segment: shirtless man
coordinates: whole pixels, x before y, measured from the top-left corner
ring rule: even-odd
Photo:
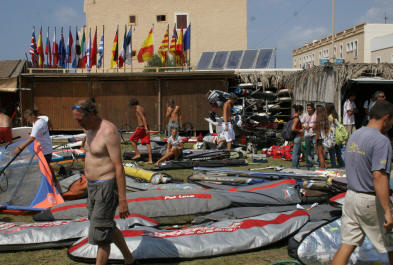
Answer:
[[[181,111],[180,106],[176,106],[174,101],[173,99],[169,99],[168,102],[168,107],[166,113],[166,118],[169,120],[168,125],[168,137],[170,137],[172,128],[177,128],[178,131],[182,129],[182,115]]]
[[[77,105],[72,106],[73,117],[86,132],[86,141],[85,174],[88,181],[88,214],[90,223],[88,239],[90,244],[98,245],[96,264],[106,264],[110,253],[110,245],[113,241],[121,251],[124,258],[125,264],[135,264],[136,261],[128,248],[121,232],[115,225],[114,218],[117,205],[119,207],[118,211],[121,218],[126,218],[129,214],[128,206],[126,201],[125,174],[121,159],[120,138],[118,130],[114,124],[98,116],[94,99],[85,100],[79,101]]]
[[[133,108],[135,107],[136,114],[138,125],[136,129],[132,135],[130,137],[130,141],[134,150],[135,150],[135,156],[130,159],[134,160],[139,159],[141,156],[139,152],[137,147],[137,143],[139,139],[141,140],[141,144],[145,144],[147,146],[148,154],[148,161],[147,163],[151,164],[153,163],[152,156],[152,151],[150,143],[150,139],[149,130],[146,119],[143,107],[139,105],[139,103],[137,99],[132,99],[129,104]]]
[[[224,123],[222,124],[222,128],[227,144],[227,150],[230,151],[231,149],[232,143],[235,139],[235,134],[232,125],[231,120],[232,112],[232,108],[233,104],[237,101],[238,97],[234,94],[232,94],[228,100],[224,103],[223,110],[223,115]]]
[[[11,121],[8,115],[6,115],[5,110],[2,108],[0,108],[0,144],[3,143],[12,143],[12,136]]]

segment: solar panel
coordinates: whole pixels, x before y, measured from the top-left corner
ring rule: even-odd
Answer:
[[[209,67],[214,55],[214,52],[203,52],[197,66],[198,71],[199,70],[205,70],[209,69]]]
[[[207,52],[203,52],[197,66],[196,70],[204,70],[239,69],[256,69],[267,68],[270,66],[272,58],[274,54],[274,49],[255,49],[253,50],[243,50],[227,51]]]
[[[228,69],[234,69],[238,68],[239,64],[240,64],[240,60],[243,53],[243,51],[239,50],[237,51],[231,51],[229,56],[227,64],[225,68]]]
[[[244,53],[242,63],[241,61],[240,69],[249,69],[253,68],[254,64],[258,51],[259,50],[246,50]]]
[[[228,52],[226,51],[218,51],[220,52],[216,52],[211,68],[212,69],[223,69],[224,67],[224,65],[228,56]]]
[[[258,56],[255,68],[266,68],[269,66],[273,52],[273,49],[261,49]]]

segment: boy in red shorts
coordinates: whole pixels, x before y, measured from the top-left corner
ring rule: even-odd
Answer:
[[[137,143],[139,139],[141,140],[141,144],[145,144],[147,146],[148,154],[148,161],[147,163],[151,164],[153,163],[152,156],[152,152],[150,143],[150,139],[149,130],[144,112],[144,108],[143,107],[139,105],[139,103],[137,99],[132,99],[130,102],[130,106],[135,108],[138,125],[136,129],[132,135],[131,135],[130,139],[132,146],[135,151],[135,156],[131,159],[135,160],[140,158],[141,156],[139,152],[137,147]]]

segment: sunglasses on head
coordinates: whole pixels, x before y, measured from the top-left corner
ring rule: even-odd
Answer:
[[[72,108],[72,110],[82,110],[83,109],[82,106],[78,105],[73,105]]]

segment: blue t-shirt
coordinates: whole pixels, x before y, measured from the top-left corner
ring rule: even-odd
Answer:
[[[391,144],[388,138],[375,128],[363,127],[354,132],[349,138],[344,155],[348,185],[348,189],[358,192],[375,192],[373,181],[373,172],[378,170],[383,171],[387,174],[389,181],[392,161],[392,151]]]

